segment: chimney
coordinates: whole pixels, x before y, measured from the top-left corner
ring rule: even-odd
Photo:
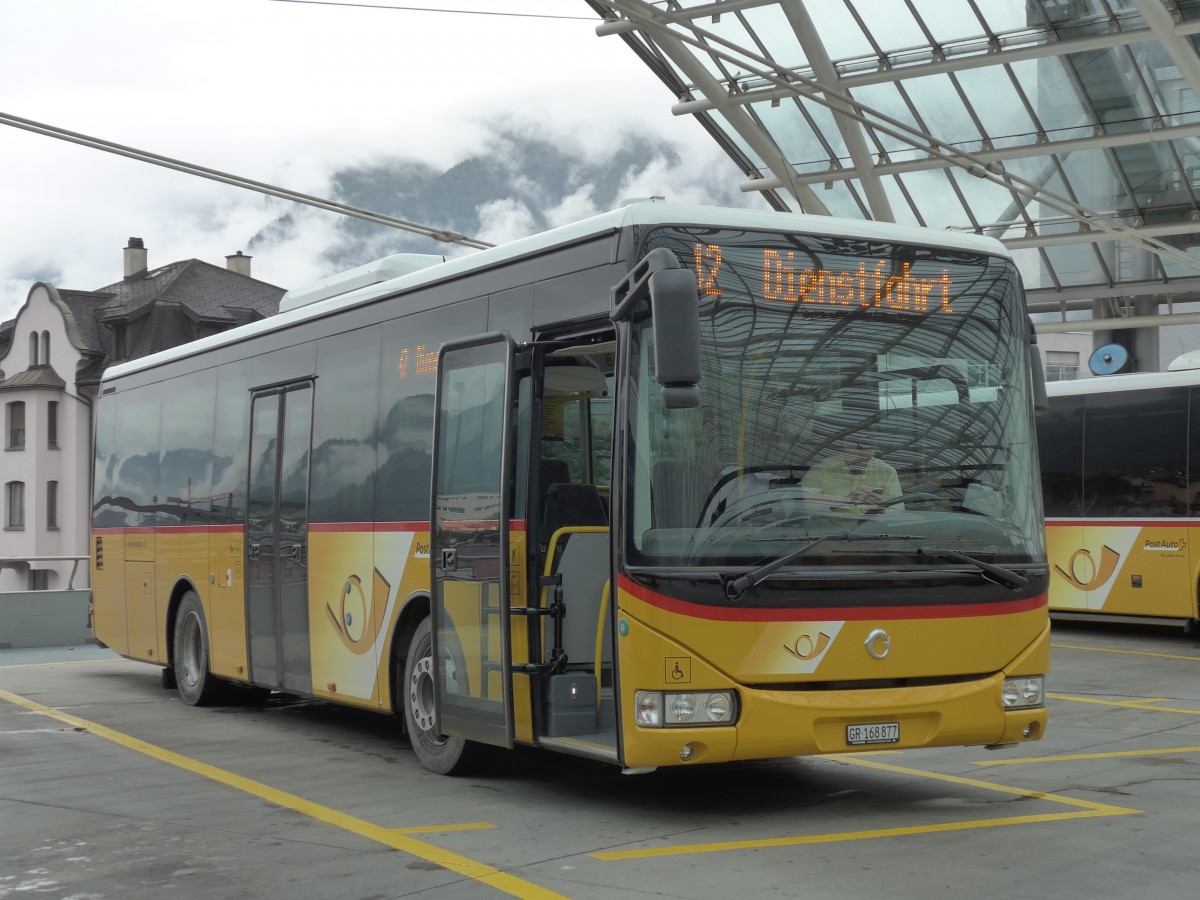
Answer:
[[[145,273],[147,269],[147,253],[142,239],[138,237],[130,237],[127,245],[124,249],[124,278],[129,279],[139,276]]]
[[[245,255],[239,250],[234,254],[226,256],[227,270],[247,277],[251,277],[251,263],[252,257]]]

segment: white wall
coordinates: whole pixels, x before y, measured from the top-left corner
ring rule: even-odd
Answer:
[[[17,316],[11,348],[0,364],[7,380],[31,367],[30,333],[38,333],[38,363],[45,362],[42,334],[49,333],[50,366],[66,384],[65,390],[30,388],[0,391],[0,406],[17,400],[25,403],[26,431],[25,450],[0,452],[0,488],[12,480],[25,483],[25,522],[23,531],[0,530],[0,557],[87,556],[89,549],[91,426],[90,406],[75,388],[76,371],[83,355],[70,343],[62,309],[45,286],[34,286]],[[65,590],[71,577],[72,563],[34,563],[35,568],[50,570],[49,588]],[[28,576],[7,568],[0,570],[0,591],[27,590]],[[58,481],[58,530],[47,529],[47,482]],[[47,433],[48,402],[58,401],[58,449],[49,449]],[[75,573],[74,588],[88,586],[88,566],[82,562]],[[0,529],[8,520],[5,495],[0,497]]]

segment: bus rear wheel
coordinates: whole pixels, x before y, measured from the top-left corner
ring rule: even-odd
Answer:
[[[210,705],[218,701],[223,689],[223,683],[209,671],[210,647],[203,609],[197,594],[189,590],[182,598],[177,612],[174,639],[173,665],[177,689],[182,700],[189,705],[196,706]]]
[[[418,625],[411,640],[404,668],[403,693],[403,706],[408,735],[415,755],[424,768],[436,774],[462,774],[478,767],[485,753],[485,748],[459,737],[442,735],[438,727],[435,703],[435,661],[433,657],[432,627],[430,618],[426,617]],[[445,653],[441,668],[442,677],[460,678],[459,662],[450,653]]]

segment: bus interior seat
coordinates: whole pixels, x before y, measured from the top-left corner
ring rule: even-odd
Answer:
[[[592,484],[554,483],[547,490],[543,518],[543,526],[547,541],[560,528],[571,526],[604,526],[608,525],[606,507],[598,489]]]
[[[571,483],[571,477],[568,463],[564,460],[545,458],[539,460],[538,477],[538,496],[544,499],[551,484],[559,483]]]
[[[557,459],[544,458],[539,460],[536,487],[535,504],[540,517],[538,535],[538,542],[544,548],[553,532],[548,529],[547,510],[547,500],[550,487],[555,484],[571,484],[571,478],[569,466],[566,461]]]

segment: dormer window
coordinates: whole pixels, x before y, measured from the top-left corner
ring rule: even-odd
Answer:
[[[114,323],[112,327],[114,341],[113,348],[113,358],[116,360],[123,360],[127,358],[128,348],[127,327],[125,323]]]

